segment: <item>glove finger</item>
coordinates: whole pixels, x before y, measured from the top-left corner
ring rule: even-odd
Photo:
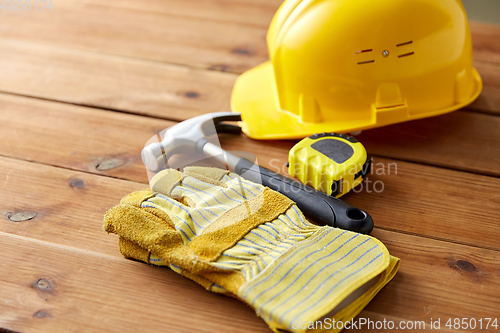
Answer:
[[[120,236],[119,241],[119,248],[121,253],[128,259],[139,260],[151,265],[168,267],[175,272],[190,279],[206,288],[206,289],[214,292],[226,294],[230,292],[220,286],[216,285],[207,279],[200,275],[193,274],[176,265],[167,263],[153,253],[141,247],[135,243]]]
[[[195,202],[197,207],[214,207],[220,213],[228,210],[246,200],[246,198],[231,188],[221,183],[225,187],[215,186],[190,176],[184,178],[181,184],[175,188],[174,192],[179,195],[187,195]]]
[[[165,214],[169,216],[175,227],[182,235],[185,244],[189,243],[197,236],[210,224],[210,220],[205,216],[209,216],[207,212],[202,213],[200,210],[190,208],[189,206],[162,194],[158,193],[156,196],[147,200],[142,203],[142,208],[153,208],[160,209]],[[181,200],[188,204],[189,202],[185,200]]]
[[[185,177],[190,177],[202,182],[195,187],[199,188],[202,190],[207,191],[211,188],[210,184],[226,189],[224,192],[228,194],[232,198],[240,200],[246,200],[261,194],[264,188],[263,186],[244,179],[238,175],[222,169],[202,167],[186,167],[184,173]],[[193,186],[193,183],[188,185]]]
[[[234,173],[229,173],[220,180],[229,187],[233,189],[248,199],[249,199],[258,195],[261,194],[264,188],[261,184],[259,184],[249,181]]]

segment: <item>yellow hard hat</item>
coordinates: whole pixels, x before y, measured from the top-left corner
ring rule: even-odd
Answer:
[[[272,139],[301,138],[320,132],[351,132],[446,113],[463,107],[477,98],[482,88],[481,78],[473,66],[471,37],[466,13],[460,0],[285,0],[272,21],[267,38],[271,60],[244,73],[238,78],[233,91],[231,105],[233,111],[242,113],[243,130],[248,136],[258,139]]]

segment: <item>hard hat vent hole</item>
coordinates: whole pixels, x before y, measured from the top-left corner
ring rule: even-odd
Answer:
[[[364,64],[373,63],[376,61],[374,60],[370,60],[368,61],[358,62],[357,64],[359,65]]]
[[[368,52],[372,52],[374,50],[372,49],[366,49],[364,50],[360,50],[356,51],[356,54],[364,53]]]
[[[402,43],[395,45],[398,47],[410,44],[414,43],[412,42],[414,41],[410,41]]]
[[[405,54],[399,55],[398,54],[398,58],[400,58],[408,56],[414,55],[414,52],[410,52]]]
[[[355,208],[352,208],[347,211],[347,216],[352,220],[362,220],[366,218],[366,214],[364,212],[359,209]]]

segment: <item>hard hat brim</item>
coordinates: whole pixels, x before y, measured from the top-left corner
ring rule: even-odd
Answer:
[[[340,133],[353,132],[383,126],[388,124],[435,116],[457,110],[473,102],[480,95],[482,88],[482,81],[477,71],[473,69],[473,87],[470,97],[463,101],[445,109],[410,115],[404,118],[399,118],[392,121],[377,121],[376,117],[366,120],[355,119],[348,121],[334,121],[314,123],[301,122],[300,116],[279,108],[279,104],[272,61],[268,61],[242,74],[237,80],[233,89],[231,100],[231,110],[242,114],[242,128],[244,133],[251,138],[264,140],[281,139],[300,139],[317,133],[328,132],[336,132]]]

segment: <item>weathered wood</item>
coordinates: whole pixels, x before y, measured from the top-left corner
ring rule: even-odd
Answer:
[[[480,74],[483,81],[483,89],[481,95],[470,105],[465,108],[470,110],[488,113],[496,115],[500,115],[500,68],[499,63],[478,61],[475,61],[475,66]]]
[[[172,16],[176,16],[223,22],[240,25],[257,26],[267,29],[274,14],[283,1],[279,0],[211,0],[212,1],[202,0],[176,1],[177,0],[149,0],[146,4],[132,0],[126,0],[114,3],[103,2],[96,0],[80,0],[79,3],[89,7],[96,7],[105,8],[108,10],[125,9],[135,11],[143,11]]]
[[[0,233],[0,240],[3,245],[3,269],[0,273],[0,293],[7,302],[0,302],[0,325],[9,329],[34,332],[113,331],[154,331],[165,330],[174,332],[186,330],[190,332],[269,332],[263,321],[256,316],[250,308],[237,300],[211,293],[169,270],[71,248]],[[386,244],[391,254],[402,258],[400,270],[393,281],[385,287],[360,316],[374,320],[385,318],[398,322],[402,320],[422,320],[429,323],[430,319],[467,318],[495,317],[499,304],[500,277],[497,273],[497,268],[500,263],[498,252],[380,230],[376,230],[375,235]]]
[[[412,233],[489,248],[500,249],[500,242],[497,236],[500,231],[497,214],[500,203],[500,179],[417,164],[383,158],[375,156],[372,169],[372,173],[362,185],[342,198],[348,202],[369,212],[375,220],[376,227]],[[222,146],[234,151],[256,152],[258,163],[276,172],[287,174],[286,164],[289,150],[292,146],[292,142],[279,141],[265,142],[253,140],[243,137],[236,140],[227,134],[221,137]],[[419,142],[415,139],[415,148],[408,143],[409,149],[405,156],[409,158],[412,151],[418,156],[425,156],[425,150],[416,148]],[[372,153],[371,146],[376,147],[378,143],[369,140],[361,140],[369,143],[368,151]],[[396,146],[401,137],[393,136],[399,138],[392,142]],[[382,149],[390,145],[379,143]],[[448,156],[443,148],[443,156]],[[480,236],[474,236],[479,231]],[[431,152],[427,152],[431,158]]]
[[[109,176],[148,183],[146,170],[141,159],[141,151],[148,140],[159,132],[175,123],[163,120],[95,109],[8,95],[0,93],[0,120],[2,127],[0,134],[0,155],[57,166],[87,172],[109,175]]]
[[[68,0],[54,5],[54,11],[15,13],[3,15],[1,24],[2,38],[27,41],[89,51],[170,63],[188,65],[194,67],[211,68],[234,72],[241,72],[258,64],[267,59],[267,48],[265,42],[267,30],[266,28],[191,16],[171,15],[166,1],[164,12],[147,10],[147,4],[141,4],[143,10],[120,8],[109,2],[105,6],[87,3],[76,0]],[[221,2],[227,9],[222,17],[230,17],[232,5],[228,2]],[[213,12],[218,2],[209,2]]]
[[[231,89],[236,78],[234,74],[203,70],[94,53],[0,39],[2,78],[0,82],[0,91],[64,102],[149,115],[166,119],[180,120],[208,112],[229,110]]]
[[[2,249],[0,276],[0,328],[24,332],[126,331],[211,332],[269,332],[264,323],[242,302],[213,294],[170,271],[123,259],[117,250],[117,237],[102,231],[102,215],[124,195],[146,187],[147,177],[139,153],[147,139],[174,123],[160,118],[178,121],[209,112],[227,110],[236,75],[267,59],[265,31],[281,0],[167,0],[103,2],[96,0],[71,0],[55,3],[53,12],[0,12],[0,63],[1,73],[0,94],[0,199],[0,242]],[[500,244],[497,212],[500,205],[500,179],[479,174],[499,177],[500,149],[500,106],[500,71],[499,26],[472,22],[475,64],[485,82],[482,96],[467,109],[488,114],[457,112],[448,115],[364,132],[359,138],[376,157],[370,186],[359,193],[346,195],[343,199],[371,213],[377,226],[373,233],[402,261],[400,272],[360,316],[377,320],[428,320],[440,318],[442,331],[447,318],[495,317],[500,307],[500,278],[498,272]],[[221,135],[222,147],[256,153],[261,164],[282,171],[292,141],[258,142],[242,136]],[[113,112],[17,96],[11,94],[121,111]]]
[[[140,158],[140,152],[146,141],[158,131],[172,124],[166,121],[84,108],[0,94],[0,121],[5,125],[0,134],[0,154],[6,156],[87,172],[97,173],[144,183],[148,182],[146,170]],[[499,197],[494,197],[499,190],[500,182],[496,179],[379,158],[377,156],[369,191],[345,197],[349,201],[371,213],[379,227],[410,232],[493,248],[500,248],[499,242],[495,237],[498,232],[495,215]],[[498,171],[498,145],[497,117],[461,112],[414,123],[421,127],[404,128],[412,123],[402,124],[363,133],[360,137],[371,153],[390,155],[427,164],[442,164],[454,168],[482,161],[491,167],[488,172]],[[122,196],[139,187],[125,182],[101,181],[86,174],[43,167],[5,159],[2,168],[6,174],[4,189],[21,188],[18,192],[3,191],[5,212],[14,209],[8,205],[16,202],[18,211],[33,211],[29,206],[24,205],[24,193],[37,193],[37,209],[45,209],[46,191],[56,193],[57,207],[67,207],[63,217],[71,215],[72,206],[67,206],[68,198],[89,206],[85,208],[95,211],[91,203],[99,205],[99,216],[89,216],[99,220],[106,209],[117,203]],[[230,150],[244,151],[257,154],[259,164],[286,174],[287,152],[294,143],[285,141],[255,141],[245,136],[220,135],[222,146]],[[95,166],[118,159],[124,163],[113,169],[99,172]],[[374,193],[374,185],[376,181],[383,181],[385,188],[381,194]],[[447,128],[468,128],[462,136]],[[94,196],[101,197],[105,191],[104,203],[94,203]],[[472,233],[466,231],[471,225],[482,225]],[[83,186],[90,192],[73,191]],[[444,215],[443,207],[453,207]],[[82,184],[78,181],[67,183],[73,178],[82,180]],[[10,187],[8,181],[15,181],[16,186]],[[459,121],[441,121],[443,117]],[[69,236],[80,229],[74,230],[68,230]],[[97,235],[100,231],[99,224],[94,231]],[[19,169],[20,165],[27,169],[26,173]],[[398,164],[396,176],[393,163]],[[35,228],[33,234],[44,232]],[[87,220],[88,216],[84,214],[80,218]],[[26,182],[24,177],[29,177],[32,181]],[[15,226],[23,231],[24,226]],[[34,181],[38,186],[30,186]],[[375,187],[380,190],[380,182]]]
[[[490,316],[496,317],[500,303],[498,298],[500,277],[497,269],[500,259],[497,252],[479,248],[473,248],[465,246],[380,230],[375,230],[373,235],[382,241],[387,247],[392,255],[398,256],[401,260],[400,271],[391,283],[387,285],[366,309],[369,312],[376,312],[388,316],[411,318],[411,320],[425,320],[441,318],[441,328],[447,329],[444,324],[448,318],[482,318]]]
[[[215,0],[211,1],[150,1],[146,4],[131,1],[102,3],[95,0],[67,0],[56,4],[53,11],[14,13],[3,15],[1,24],[2,38],[22,40],[131,57],[208,68],[218,68],[239,73],[267,60],[267,47],[265,39],[268,25],[281,2],[277,0],[265,2]],[[480,24],[472,24],[472,31],[475,42],[475,56],[479,59],[487,59],[498,58],[498,49],[491,49],[491,41],[498,36],[500,28],[496,25]]]
[[[0,117],[5,127],[0,133],[0,154],[7,156],[42,162],[49,164],[54,163],[66,167],[95,172],[98,164],[107,160],[118,158],[124,162],[121,167],[103,172],[109,175],[137,181],[145,181],[144,176],[137,177],[138,172],[142,167],[140,152],[147,140],[161,130],[171,126],[172,122],[130,115],[118,114],[8,95],[0,93]],[[359,138],[365,145],[370,153],[380,156],[495,176],[499,176],[500,150],[500,118],[488,115],[460,111],[441,116],[389,126],[364,132]],[[228,144],[235,143],[231,149],[255,152],[276,151],[291,149],[293,142],[264,141],[260,142],[243,137],[231,137],[227,139]],[[126,176],[130,164],[135,171],[134,175]]]
[[[490,62],[500,63],[500,43],[497,41],[500,41],[500,25],[492,24],[482,22],[474,21],[470,21],[470,27],[472,35],[472,39],[474,50],[474,59]]]
[[[500,173],[498,166],[500,162],[500,118],[495,116],[458,111],[446,115],[398,124],[365,131],[357,137],[365,146],[368,152],[373,155],[437,166],[498,177]],[[293,145],[293,141],[262,141],[252,140],[246,137],[236,138],[226,135],[221,137],[222,145],[228,149],[253,152],[257,153],[258,158],[266,163],[266,159],[279,156],[280,162],[279,169],[286,162],[288,151]]]
[[[500,177],[500,130],[500,117],[482,114],[458,111],[446,115],[393,125],[363,132],[358,138],[366,147],[369,152],[376,155],[449,168]]]
[[[214,294],[168,269],[155,267],[121,258],[115,258],[88,251],[84,251],[0,233],[0,241],[2,245],[2,269],[0,273],[0,326],[22,332],[194,332],[271,332],[264,322],[258,319],[251,308],[232,298]]]
[[[120,256],[116,246],[116,238],[108,235],[102,230],[102,222],[105,212],[113,206],[117,205],[122,197],[134,191],[145,189],[147,185],[80,172],[0,157],[0,231],[12,234],[108,255]],[[25,212],[37,213],[33,218],[23,221],[13,221],[12,216]]]
[[[46,99],[142,114],[173,120],[181,120],[209,112],[228,110],[232,88],[237,77],[233,74],[214,71],[206,71],[171,65],[62,48],[9,40],[0,40],[2,78],[0,85],[0,91]],[[497,92],[500,85],[500,65],[489,62],[475,61],[476,66],[485,81],[482,96],[468,108],[496,114],[500,114],[500,98]]]
[[[376,158],[372,175],[360,193],[347,195],[344,199],[367,211],[374,217],[377,227],[424,235],[477,246],[500,249],[500,242],[497,237],[500,227],[497,223],[496,212],[500,199],[496,194],[500,192],[500,183],[499,179],[380,158]],[[133,191],[147,187],[147,185],[120,180],[6,158],[0,158],[0,169],[5,171],[0,178],[0,210],[5,216],[0,223],[0,231],[65,245],[73,245],[88,250],[93,249],[106,254],[115,253],[113,245],[103,240],[104,235],[101,228],[102,217],[106,210],[118,203],[121,197]],[[259,163],[273,170],[285,173],[286,150],[278,145],[268,148],[250,140],[251,151],[262,151],[258,155]],[[140,161],[136,160],[117,169],[118,176],[147,180],[146,172]],[[12,222],[8,217],[20,212],[37,212],[35,219],[19,223]],[[242,149],[248,149],[245,138],[239,140]],[[56,158],[48,155],[48,159],[67,167]],[[81,151],[77,155],[85,160],[86,154]],[[227,136],[221,140],[226,145]],[[83,236],[87,241],[81,242]],[[53,146],[57,151],[59,146]]]

